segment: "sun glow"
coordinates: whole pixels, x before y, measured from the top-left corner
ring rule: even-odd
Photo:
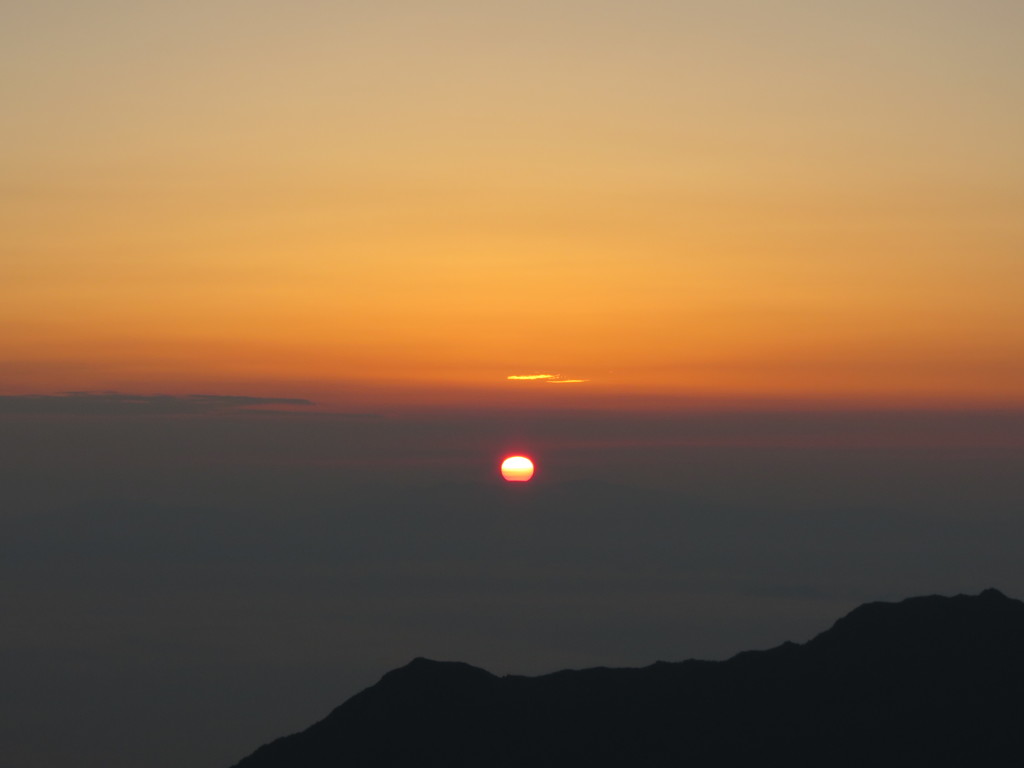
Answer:
[[[501,472],[502,476],[506,481],[513,482],[525,482],[530,480],[534,473],[534,464],[529,458],[522,456],[512,456],[506,458],[501,465]]]

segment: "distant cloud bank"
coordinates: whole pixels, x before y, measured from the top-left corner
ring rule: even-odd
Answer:
[[[0,414],[44,414],[67,415],[116,414],[197,414],[229,411],[258,406],[313,406],[314,402],[304,399],[202,394],[178,395],[143,395],[112,392],[68,392],[57,395],[14,395],[0,396]]]

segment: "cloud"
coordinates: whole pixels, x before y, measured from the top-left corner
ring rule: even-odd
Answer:
[[[113,392],[69,392],[56,395],[12,395],[0,396],[0,414],[71,415],[142,414],[197,414],[237,410],[258,406],[313,406],[314,402],[304,399],[201,394],[180,395],[144,395]]]
[[[539,374],[532,374],[512,375],[506,376],[507,380],[514,381],[542,381],[546,383],[565,384],[570,384],[583,383],[590,380],[575,378],[566,378],[559,374],[554,374],[543,373]]]

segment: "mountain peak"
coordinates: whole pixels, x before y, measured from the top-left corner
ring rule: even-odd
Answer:
[[[861,653],[879,651],[939,655],[961,652],[977,653],[1008,635],[1024,631],[1024,603],[1007,597],[993,587],[975,596],[961,594],[950,597],[935,595],[908,598],[898,602],[874,602],[861,605],[839,620],[831,628],[812,639],[807,645],[808,649],[820,652],[838,649],[855,650]]]
[[[447,768],[587,765],[591,768],[652,768],[673,765],[810,765],[890,767],[912,765],[1016,765],[1024,747],[1024,605],[989,588],[979,595],[929,596],[861,605],[805,645],[788,643],[766,652],[747,652],[722,662],[658,663],[642,669],[595,668],[535,677],[497,676],[468,664],[416,658],[335,709],[328,717],[303,732],[272,742],[237,764],[236,768]]]
[[[980,593],[978,597],[990,600],[1003,600],[1010,601],[1012,600],[997,589],[993,588],[987,588]]]
[[[422,657],[416,657],[404,666],[387,673],[382,679],[380,683],[398,681],[404,684],[413,681],[420,685],[443,681],[459,682],[474,681],[483,681],[497,679],[491,673],[463,662],[451,661],[438,661]]]

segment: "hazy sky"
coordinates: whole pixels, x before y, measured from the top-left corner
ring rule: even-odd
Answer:
[[[1024,3],[987,1],[711,2],[658,1],[348,2],[38,0],[0,10],[0,616],[0,763],[26,768],[225,768],[269,739],[305,727],[389,670],[419,655],[467,661],[502,674],[707,657],[808,638],[863,601],[996,588],[1023,598],[1024,474]],[[515,488],[499,480],[498,461],[514,451],[537,459],[536,479]]]
[[[42,2],[5,8],[0,29],[4,140],[0,149],[4,272],[0,296],[5,389],[10,393],[97,389],[189,392],[226,386],[252,394],[308,396],[314,386],[321,401],[440,400],[501,398],[509,373],[550,372],[589,380],[575,398],[633,392],[1019,404],[1023,385],[1024,171],[1021,38],[1024,9],[1018,2],[465,2]]]

